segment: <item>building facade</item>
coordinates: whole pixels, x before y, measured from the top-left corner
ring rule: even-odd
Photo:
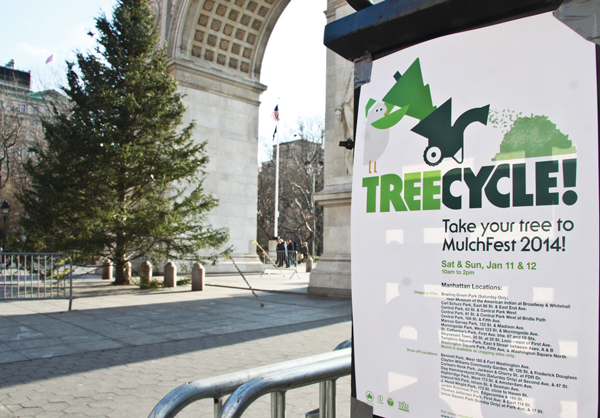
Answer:
[[[31,88],[31,76],[29,72],[21,71],[14,68],[14,61],[11,60],[6,66],[0,66],[0,196],[2,200],[6,199],[11,209],[11,215],[8,219],[8,229],[17,234],[12,234],[19,237],[17,220],[21,211],[21,207],[15,196],[26,180],[22,164],[30,158],[29,148],[43,138],[42,120],[51,115],[51,105],[64,106],[66,102],[65,98],[57,92],[52,90],[33,92]]]

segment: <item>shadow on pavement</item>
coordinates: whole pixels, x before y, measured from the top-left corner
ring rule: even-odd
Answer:
[[[162,302],[139,305],[104,307],[76,310],[69,312],[41,313],[22,315],[8,315],[0,317],[0,363],[4,359],[0,376],[0,387],[26,383],[77,373],[152,360],[307,330],[350,321],[350,302],[346,300],[319,298],[303,295],[261,293],[260,298],[266,305],[262,309],[251,294],[210,299]],[[87,299],[81,298],[81,305]]]

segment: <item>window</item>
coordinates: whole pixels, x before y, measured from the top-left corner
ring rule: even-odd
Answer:
[[[26,113],[26,105],[21,105],[19,110],[21,114],[22,113]]]

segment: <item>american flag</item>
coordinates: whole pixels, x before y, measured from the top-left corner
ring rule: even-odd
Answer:
[[[277,122],[279,122],[279,112],[278,105],[276,105],[274,110],[272,114],[272,119]]]

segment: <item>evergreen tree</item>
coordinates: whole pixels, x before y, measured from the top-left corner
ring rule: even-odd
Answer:
[[[87,255],[104,255],[115,264],[115,284],[128,284],[124,269],[126,262],[143,256],[173,259],[191,258],[196,261],[215,260],[216,255],[202,258],[199,254],[220,248],[229,237],[226,229],[216,230],[205,224],[207,213],[218,204],[215,198],[203,193],[202,184],[208,159],[204,143],[194,144],[191,138],[193,124],[180,128],[184,110],[176,82],[166,74],[167,62],[164,50],[156,48],[158,39],[153,23],[154,19],[146,0],[118,0],[111,21],[104,16],[95,19],[98,32],[96,54],[77,54],[77,65],[68,62],[67,85],[63,90],[71,102],[71,108],[66,112],[55,111],[55,119],[44,123],[45,145],[31,149],[37,157],[25,167],[31,178],[30,186],[20,195],[26,213],[22,220],[29,240],[36,242],[40,248],[57,251],[76,249]]]

